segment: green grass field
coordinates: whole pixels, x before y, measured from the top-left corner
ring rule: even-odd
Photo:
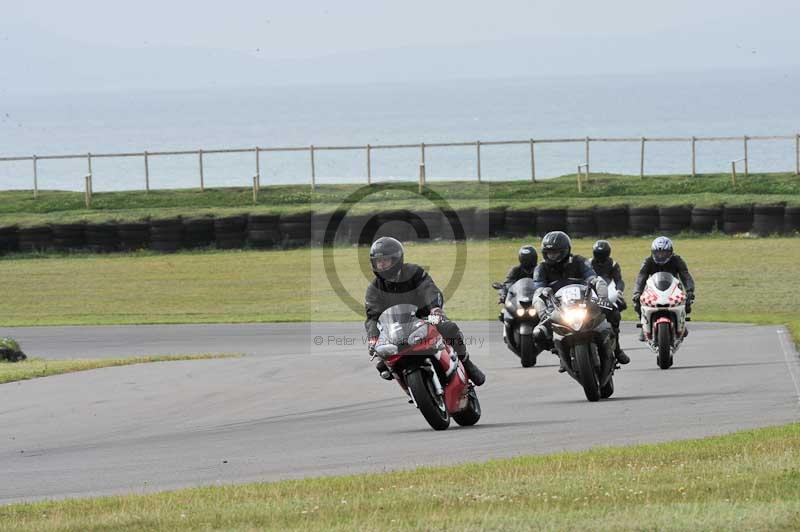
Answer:
[[[213,251],[161,255],[152,253],[58,257],[7,257],[0,259],[0,277],[8,288],[4,291],[0,308],[0,326],[107,324],[307,321],[361,320],[360,307],[367,282],[366,248],[337,247],[332,257],[346,294],[357,303],[358,313],[344,304],[332,289],[325,272],[320,248],[308,248],[289,251]],[[800,270],[800,238],[744,238],[715,236],[698,238],[676,239],[676,251],[686,259],[697,282],[697,302],[693,316],[695,320],[791,324],[796,335],[800,334],[800,286],[794,279]],[[447,294],[447,313],[455,319],[495,319],[497,311],[496,294],[490,287],[492,281],[503,279],[509,266],[515,262],[518,247],[529,240],[467,241],[463,280],[454,292]],[[452,243],[412,244],[407,245],[407,260],[427,266],[440,287],[448,286],[455,267],[455,247]],[[612,240],[616,260],[621,263],[626,281],[631,285],[643,257],[649,253],[650,238],[626,237]],[[589,255],[593,239],[575,239],[574,252]],[[634,317],[630,309],[624,318]]]
[[[22,504],[0,507],[0,521],[4,530],[166,530],[189,529],[218,530],[531,530],[754,530],[787,531],[800,529],[800,423],[705,439],[617,448],[599,448],[586,452],[524,457],[451,467],[425,468],[404,472],[192,489],[157,494]]]
[[[189,355],[170,355],[144,356],[125,358],[91,359],[51,359],[33,358],[14,363],[8,362],[0,362],[0,384],[49,376],[108,367],[112,367],[148,363],[188,360],[202,360],[222,358],[231,358],[241,356],[236,354],[191,354]]]
[[[595,174],[582,193],[578,193],[574,174],[535,183],[525,180],[502,182],[483,182],[428,181],[431,192],[425,196],[441,195],[455,208],[472,206],[551,207],[609,205],[654,205],[687,204],[703,205],[773,203],[800,204],[800,177],[786,173],[782,174],[752,174],[747,178],[741,177],[733,188],[728,174],[701,175],[694,177],[683,175],[638,177],[607,174]],[[258,205],[253,205],[251,188],[241,188],[162,190],[146,194],[142,191],[95,193],[91,210],[85,209],[83,192],[41,191],[38,199],[34,200],[30,191],[0,191],[0,225],[16,224],[31,225],[42,223],[81,220],[131,220],[153,217],[219,215],[246,212],[332,211],[358,189],[360,185],[320,185],[314,193],[308,185],[269,186],[265,183],[261,190]],[[370,195],[359,202],[353,212],[367,212],[382,209],[389,200],[394,208],[420,208],[416,182],[372,186]]]

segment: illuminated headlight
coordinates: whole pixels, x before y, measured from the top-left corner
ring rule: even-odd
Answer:
[[[521,308],[520,308],[516,310],[516,315],[519,317],[523,317],[525,314],[525,309]]]
[[[563,314],[565,321],[570,325],[572,329],[577,331],[581,328],[586,317],[587,312],[585,308],[571,308],[565,310]]]
[[[535,317],[537,313],[535,309],[533,308],[529,308],[527,312],[530,317]]]

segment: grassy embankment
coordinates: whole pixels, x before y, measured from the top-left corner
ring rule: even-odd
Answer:
[[[640,177],[605,174],[595,174],[582,193],[578,194],[574,175],[540,181],[534,184],[526,180],[506,182],[462,182],[428,181],[431,190],[445,198],[455,208],[472,206],[553,207],[607,205],[654,205],[693,204],[701,206],[727,204],[778,203],[800,204],[800,178],[788,173],[778,174],[752,174],[747,178],[740,178],[736,187],[732,187],[728,174],[712,174],[693,177],[685,175]],[[217,215],[247,212],[332,211],[360,185],[320,185],[314,193],[308,185],[262,186],[258,205],[252,205],[252,190],[247,188],[208,189],[204,193],[196,189],[125,192],[95,193],[91,210],[85,210],[83,192],[41,191],[38,199],[34,200],[30,191],[0,191],[0,226],[16,223],[25,225],[82,220],[132,220],[150,217]],[[415,183],[396,184],[405,190],[386,190],[386,185],[375,185],[370,189],[375,192],[359,202],[353,212],[366,212],[390,207],[415,209],[432,207],[420,201]]]
[[[519,458],[443,468],[423,468],[407,472],[191,489],[157,494],[22,504],[0,507],[0,517],[4,530],[171,530],[175,529],[232,530],[415,530],[431,528],[461,530],[528,530],[532,529],[597,530],[795,530],[800,529],[800,423],[706,439]]]
[[[342,321],[363,319],[340,300],[327,280],[319,248],[285,251],[212,251],[160,255],[152,253],[35,258],[21,256],[0,258],[0,277],[6,286],[0,307],[0,326],[107,324],[308,321]],[[686,259],[698,285],[694,320],[790,324],[796,339],[800,339],[800,285],[792,281],[800,271],[800,238],[743,238],[720,236],[676,239],[677,252]],[[516,250],[527,240],[468,241],[463,280],[447,302],[448,313],[456,320],[496,318],[496,294],[490,287],[491,281],[503,279],[508,267],[516,261]],[[442,288],[448,284],[456,262],[453,243],[414,244],[407,246],[407,260],[425,265]],[[363,271],[365,248],[337,247],[334,254],[336,269],[346,292],[360,302],[368,280]],[[649,253],[650,238],[625,237],[612,240],[615,258],[621,264],[626,281],[631,285],[643,257]],[[575,239],[574,252],[589,255],[593,239]],[[631,309],[623,317],[633,319]]]
[[[241,356],[236,354],[191,354],[187,355],[175,355],[143,356],[126,358],[106,359],[49,359],[33,358],[23,361],[14,363],[6,362],[0,362],[0,384],[48,376],[109,367],[123,366],[136,364],[190,360],[203,360],[223,358],[232,358]]]

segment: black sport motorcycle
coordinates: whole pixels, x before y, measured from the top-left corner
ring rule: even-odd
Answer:
[[[542,324],[547,324],[552,331],[554,351],[560,358],[564,367],[569,374],[582,385],[587,399],[594,402],[611,396],[614,392],[613,374],[617,366],[614,355],[615,339],[609,324],[605,319],[604,308],[599,303],[593,286],[580,279],[570,279],[550,284],[550,290],[542,292],[539,297],[546,302],[547,316],[542,319]]]
[[[503,303],[503,308],[498,318],[504,325],[504,341],[510,350],[518,356],[523,367],[531,367],[536,365],[538,356],[541,351],[534,340],[533,335],[534,328],[539,322],[539,318],[533,304],[535,290],[532,278],[522,278],[517,281],[509,288]],[[505,285],[496,282],[492,284],[493,288],[502,291]]]

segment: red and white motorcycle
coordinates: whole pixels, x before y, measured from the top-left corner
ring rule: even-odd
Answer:
[[[401,304],[390,307],[382,313],[378,322],[380,335],[374,351],[376,356],[382,358],[410,400],[420,411],[432,428],[443,431],[449,427],[451,416],[459,425],[468,426],[476,424],[481,416],[481,408],[476,392],[452,346],[447,345],[436,327],[440,321],[440,316],[432,315],[424,319],[416,317],[417,307],[409,304]]]
[[[643,329],[646,342],[657,355],[658,366],[662,369],[669,369],[673,363],[673,355],[679,348],[685,336],[685,322],[689,320],[686,314],[686,292],[680,280],[666,272],[658,272],[649,277],[644,290],[640,297],[641,311],[641,322],[638,326]]]

